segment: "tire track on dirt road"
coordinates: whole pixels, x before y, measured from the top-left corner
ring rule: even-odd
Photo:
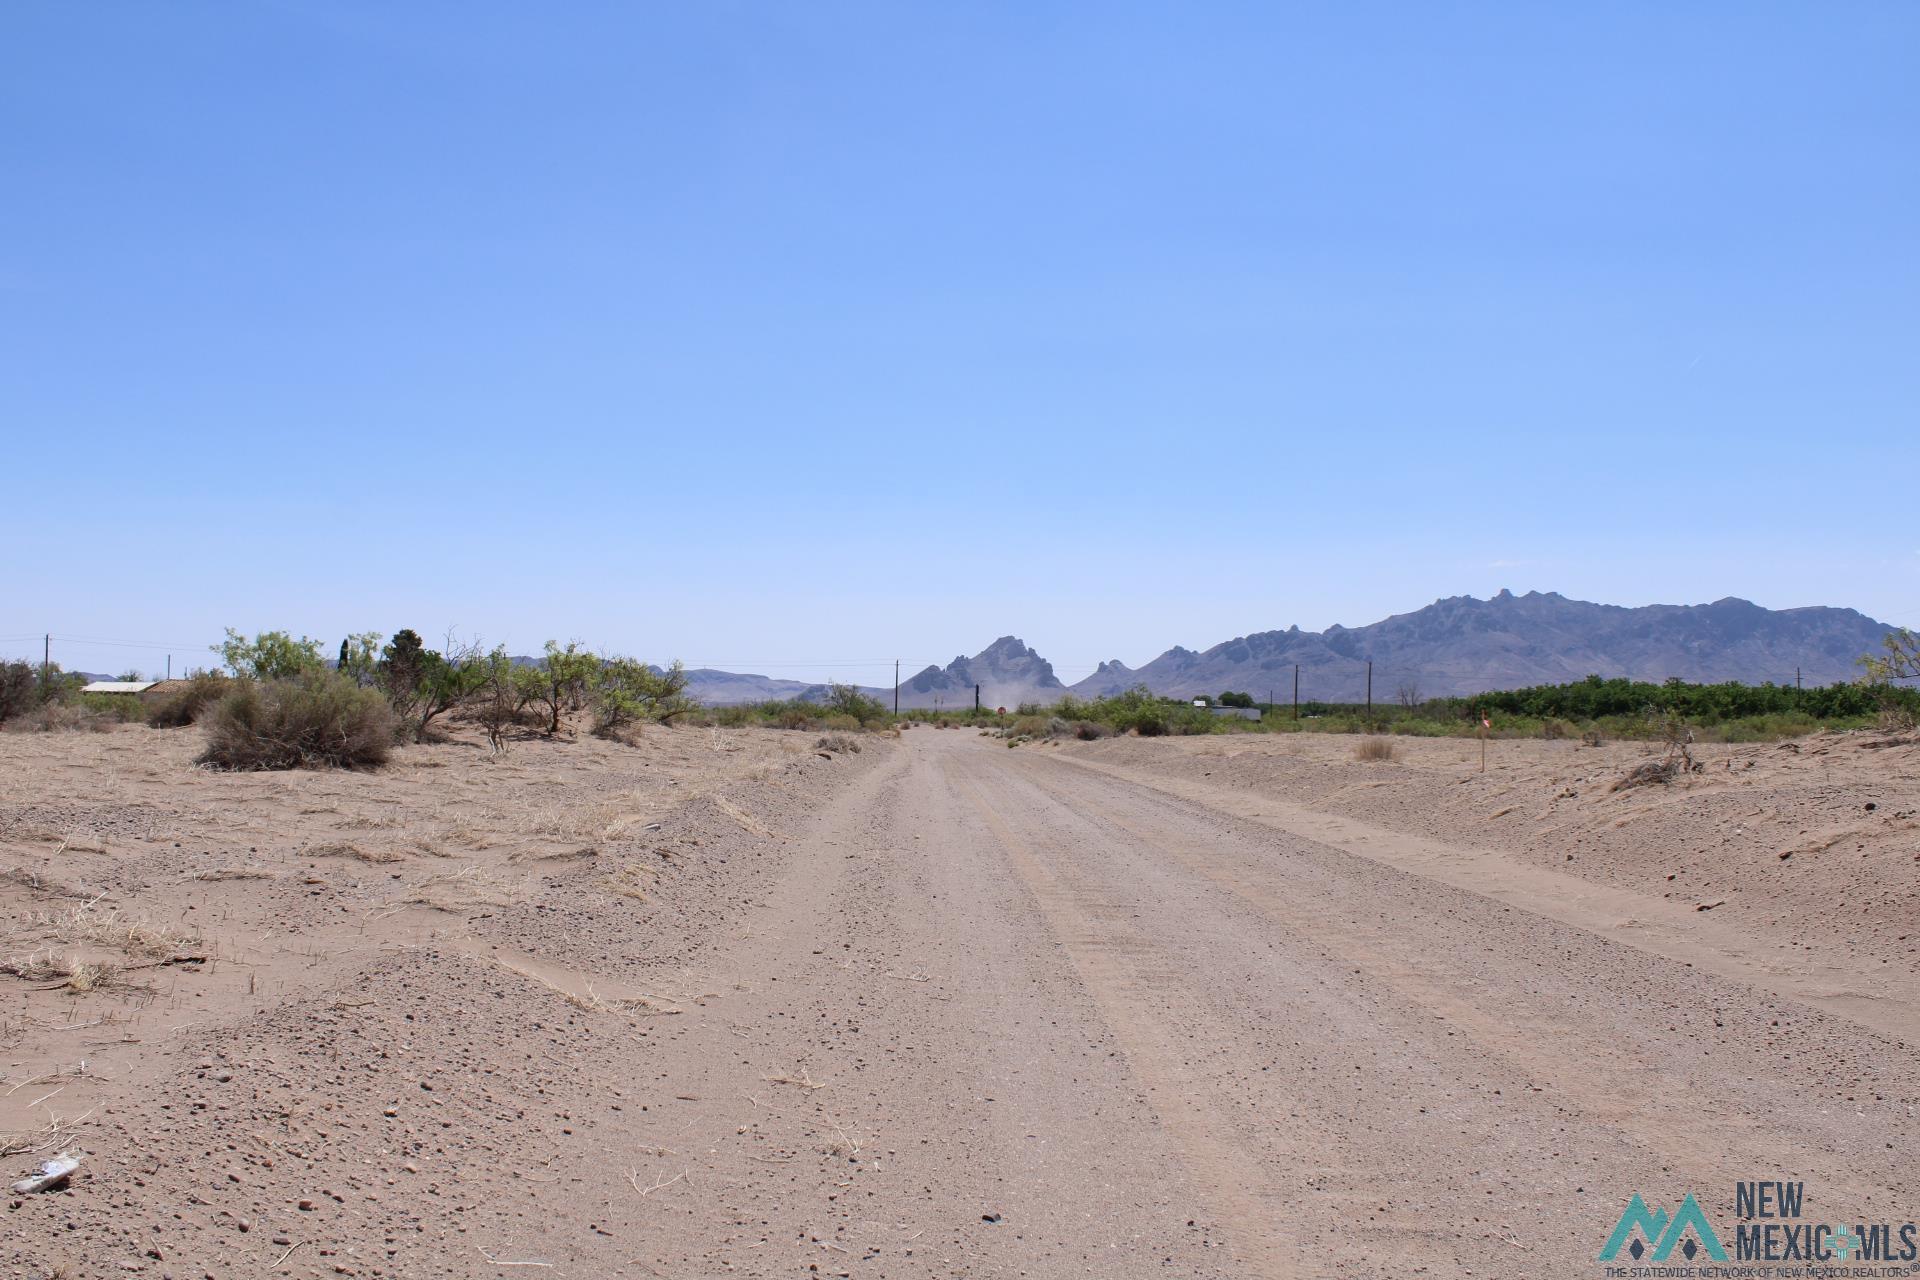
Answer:
[[[1128,959],[1149,946],[1144,940],[1130,937],[1110,920],[1097,919],[1086,901],[1054,873],[1026,840],[1012,828],[981,789],[978,774],[965,765],[952,769],[958,790],[971,801],[1039,907],[1047,926],[1066,954],[1126,1056],[1130,1068],[1152,1095],[1152,1107],[1177,1146],[1186,1172],[1214,1210],[1227,1235],[1228,1247],[1247,1276],[1281,1280],[1312,1274],[1299,1264],[1300,1242],[1284,1225],[1288,1209],[1264,1191],[1271,1183],[1260,1161],[1242,1145],[1230,1120],[1209,1103],[1181,1064],[1181,1056],[1160,1025],[1141,1015],[1151,983]]]
[[[1316,810],[1271,793],[1224,787],[1173,776],[1149,775],[1104,761],[1056,753],[1049,761],[1316,843],[1321,846],[1473,893],[1666,959],[1679,961],[1852,1021],[1872,1032],[1920,1049],[1920,995],[1901,977],[1862,971],[1801,971],[1782,963],[1771,946],[1694,908],[1522,862],[1497,851],[1447,843]]]
[[[1452,959],[1458,923],[1435,917],[1419,930],[1369,923],[1353,907],[1366,896],[1357,882],[1339,892],[1257,827],[1248,836],[1272,848],[1265,863],[1239,838],[1196,838],[1192,816],[1178,811],[1178,802],[1114,778],[1090,779],[1055,768],[1051,758],[1033,756],[1022,779],[1093,824],[1150,847],[1178,868],[1248,904],[1277,926],[1326,950],[1342,968],[1379,983],[1418,1017],[1461,1031],[1490,1059],[1528,1080],[1529,1102],[1555,1105],[1590,1131],[1597,1125],[1612,1129],[1643,1150],[1648,1166],[1671,1165],[1702,1186],[1731,1181],[1780,1158],[1780,1113],[1759,1117],[1733,1100],[1687,1091],[1684,1105],[1650,1108],[1646,1101],[1657,1091],[1673,1093],[1656,1060],[1664,1045],[1654,1039],[1646,1051],[1616,1033],[1613,1011],[1574,1006],[1545,998],[1523,970],[1508,987],[1493,986]],[[1815,1157],[1824,1189],[1856,1200],[1887,1192],[1886,1182],[1860,1176],[1851,1163]],[[1521,914],[1516,923],[1546,935],[1563,925]],[[1635,964],[1661,965],[1658,959],[1633,957]]]

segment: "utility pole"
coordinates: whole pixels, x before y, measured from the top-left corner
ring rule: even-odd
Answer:
[[[1299,718],[1299,664],[1295,663],[1293,677],[1293,718],[1296,722]]]
[[[899,673],[900,661],[896,657],[895,668],[894,697],[894,714],[897,719],[899,713]]]
[[[981,686],[976,683],[974,691],[974,709],[977,716],[980,709]]]
[[[43,696],[48,686],[50,667],[50,633],[46,633],[43,640],[43,662],[41,688]]]
[[[171,681],[171,654],[167,654],[166,676],[167,680]]]
[[[1796,692],[1799,693],[1802,688],[1802,679],[1801,668],[1796,666]]]
[[[1372,705],[1372,679],[1373,665],[1372,661],[1368,659],[1366,677],[1366,707],[1367,715],[1371,717]]]

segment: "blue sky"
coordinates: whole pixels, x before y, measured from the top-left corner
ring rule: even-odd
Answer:
[[[0,19],[0,416],[9,443],[0,632],[163,642],[167,649],[66,645],[55,656],[85,670],[153,667],[233,627],[474,633],[522,651],[570,635],[607,649],[802,676],[891,674],[825,664],[902,657],[912,668],[1017,632],[1073,679],[1094,665],[1273,627],[1363,623],[1449,595],[1535,588],[1623,604],[1744,596],[1774,607],[1826,602],[1920,623],[1913,445],[1920,376],[1920,6],[1892,5],[510,5],[289,3],[12,5]]]

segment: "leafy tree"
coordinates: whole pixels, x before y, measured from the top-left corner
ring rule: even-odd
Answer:
[[[664,672],[633,658],[613,657],[601,663],[594,700],[595,706],[594,732],[606,737],[643,718],[667,721],[694,708],[695,704],[685,696],[687,677],[683,663],[676,660]]]
[[[551,639],[545,643],[545,658],[542,666],[521,677],[521,685],[535,702],[545,707],[548,717],[547,735],[558,734],[562,709],[576,709],[583,704],[589,687],[601,664],[594,654],[582,650],[577,641],[571,641],[563,648]]]
[[[830,684],[822,706],[830,713],[850,715],[863,723],[884,718],[888,715],[887,709],[879,700],[864,694],[856,686],[835,682]]]
[[[1250,693],[1228,691],[1222,693],[1217,701],[1219,706],[1235,708],[1251,708],[1255,706],[1255,701]]]
[[[382,636],[377,632],[353,633],[342,640],[336,670],[364,688],[374,685],[382,651],[380,645]]]
[[[1887,634],[1883,639],[1884,654],[1864,656],[1860,661],[1870,680],[1880,681],[1920,676],[1920,637],[1910,628],[1900,628]]]
[[[211,648],[235,674],[262,680],[290,678],[324,669],[321,642],[304,636],[297,640],[285,631],[270,631],[259,633],[251,640],[231,628],[226,628],[226,642]]]
[[[412,720],[425,676],[429,653],[416,631],[402,628],[383,649],[375,671],[375,680],[403,720]]]
[[[450,656],[426,648],[417,632],[402,628],[385,647],[374,669],[373,683],[384,693],[402,722],[408,727],[417,742],[425,739],[431,720],[453,708],[475,690],[481,677],[476,665],[479,657],[474,646],[457,646],[449,639]]]
[[[471,673],[474,714],[487,736],[491,749],[497,753],[506,751],[505,732],[519,721],[520,714],[526,703],[526,683],[502,645],[482,656],[476,655],[463,667]]]

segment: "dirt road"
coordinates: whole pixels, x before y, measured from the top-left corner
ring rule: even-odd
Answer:
[[[1551,912],[1305,837],[1142,779],[966,733],[917,730],[873,752],[804,819],[749,901],[703,925],[709,943],[673,975],[680,1016],[632,1020],[597,1006],[549,1018],[528,1043],[524,1011],[490,1031],[491,1006],[521,999],[520,975],[575,993],[591,975],[528,954],[463,980],[460,1009],[407,1004],[459,950],[357,980],[365,999],[410,1010],[387,1028],[381,1073],[418,1071],[446,1118],[406,1144],[377,1137],[387,1093],[364,1092],[372,1205],[357,1217],[289,1211],[284,1246],[243,1239],[253,1274],[983,1277],[1599,1276],[1598,1253],[1631,1194],[1671,1207],[1692,1191],[1730,1236],[1736,1180],[1803,1180],[1811,1214],[1836,1222],[1905,1222],[1920,1213],[1910,989],[1867,973],[1852,1001],[1823,1007],[1791,974],[1703,961],[1716,938],[1663,928],[1656,946],[1622,933],[1612,897],[1585,920],[1563,902]],[[167,1207],[143,1180],[101,1192],[82,1223],[160,1216]],[[362,1042],[339,1030],[327,1038],[346,1084],[293,1074],[286,1089],[325,1087],[351,1114]],[[143,1138],[193,1103],[164,1089],[121,1110],[120,1129]],[[140,1266],[181,1277],[203,1272],[160,1250]],[[207,1169],[203,1207],[229,1190]],[[236,1150],[254,1118],[229,1124]],[[416,1090],[384,1116],[424,1104]]]

